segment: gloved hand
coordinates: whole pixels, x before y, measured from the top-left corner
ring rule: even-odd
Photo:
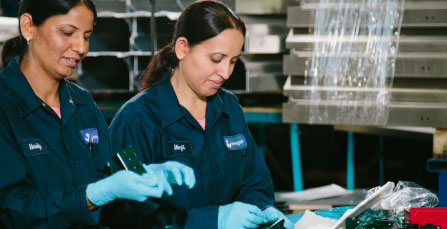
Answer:
[[[157,177],[163,186],[164,191],[166,191],[168,195],[172,195],[173,191],[170,184],[176,184],[180,186],[184,183],[186,185],[191,189],[195,185],[196,181],[195,179],[194,170],[188,166],[178,162],[174,161],[168,161],[161,164],[156,164],[144,165],[144,168],[148,171],[152,171]]]
[[[149,171],[141,175],[129,171],[122,170],[108,177],[88,185],[86,191],[87,196],[90,201],[97,206],[101,206],[118,198],[135,200],[141,202],[145,201],[149,196],[160,198],[164,192],[163,187],[157,178],[156,175]]]
[[[281,212],[275,208],[273,207],[269,207],[263,210],[264,216],[264,220],[267,222],[277,221],[279,219],[284,219],[284,227],[288,229],[292,229],[294,228],[294,224]]]
[[[255,228],[260,224],[264,223],[264,214],[257,206],[240,202],[235,202],[230,204],[219,207],[218,216],[218,229],[228,229],[249,228]]]

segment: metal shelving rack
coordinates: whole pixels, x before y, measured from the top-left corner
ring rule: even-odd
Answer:
[[[78,77],[77,82],[82,86],[93,92],[108,93],[130,93],[134,92],[138,89],[140,80],[139,77],[146,66],[148,64],[153,53],[157,51],[161,47],[168,43],[173,26],[180,13],[181,9],[178,0],[97,0],[98,21],[93,34],[90,40],[90,50],[86,57],[80,65],[77,72]],[[182,2],[187,5],[187,0]]]
[[[428,1],[416,0],[406,0],[399,45],[396,61],[396,68],[394,80],[390,93],[389,115],[383,125],[355,120],[348,122],[336,120],[338,116],[343,116],[348,114],[337,115],[340,108],[335,105],[329,104],[330,112],[325,118],[311,123],[335,125],[338,130],[348,130],[347,161],[347,189],[354,189],[354,135],[352,131],[357,131],[365,133],[373,133],[378,130],[380,134],[392,131],[405,131],[418,132],[424,127],[445,128],[447,111],[446,83],[447,77],[447,51],[446,47],[447,7],[444,0],[432,0]],[[283,106],[282,118],[285,123],[289,123],[296,128],[291,130],[291,139],[297,146],[292,149],[292,155],[297,156],[293,161],[295,190],[299,190],[302,186],[300,169],[298,136],[297,132],[298,128],[297,123],[309,123],[310,109],[320,105],[311,100],[308,95],[313,88],[305,83],[304,76],[306,61],[311,61],[308,54],[312,52],[312,48],[317,39],[303,31],[314,28],[316,10],[319,6],[320,0],[300,0],[296,6],[288,7],[287,14],[287,25],[291,28],[286,40],[286,46],[291,52],[284,56],[284,75],[289,75],[284,88],[284,93],[289,99]],[[439,184],[443,185],[447,176],[442,171],[439,178]],[[383,183],[383,157],[379,177]],[[383,139],[381,138],[379,147],[383,153]],[[363,91],[349,89],[355,93],[363,93]],[[444,207],[446,197],[445,190],[443,190],[444,202]]]
[[[285,40],[288,30],[286,23],[286,13],[287,7],[296,4],[294,0],[279,0],[275,1],[269,0],[235,0],[235,10],[241,17],[246,24],[247,30],[242,58],[241,59],[244,65],[246,74],[245,83],[245,92],[255,92],[282,91],[283,86],[286,78],[283,74],[282,69],[283,62],[282,55],[286,53]]]
[[[447,114],[446,97],[447,88],[445,84],[447,80],[447,34],[445,29],[447,25],[447,6],[443,0],[424,1],[420,0],[407,0],[405,4],[399,44],[395,67],[395,75],[392,87],[389,89],[390,103],[386,107],[389,111],[389,115],[380,126],[414,126],[443,128],[447,127],[445,120]],[[319,6],[319,0],[302,0],[299,6],[289,7],[287,25],[291,28],[286,40],[286,47],[290,49],[290,54],[284,56],[284,74],[289,76],[284,87],[284,95],[289,96],[289,101],[283,104],[283,121],[290,122],[308,123],[310,119],[309,110],[314,107],[321,107],[326,105],[325,100],[319,104],[309,99],[307,93],[312,90],[311,86],[304,84],[305,63],[311,60],[312,47],[317,40],[313,35],[299,33],[302,28],[313,28],[316,10]],[[329,113],[328,117],[315,122],[319,124],[362,125],[378,126],[374,121],[354,119],[347,123],[336,118],[347,114],[337,115],[342,106],[333,105],[328,103]],[[354,88],[318,88],[323,92],[330,90],[340,91],[345,90],[355,93],[372,93],[375,89],[361,90]],[[325,37],[320,37],[318,40],[325,40]]]

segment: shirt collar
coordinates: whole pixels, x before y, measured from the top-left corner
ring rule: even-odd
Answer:
[[[210,127],[214,125],[218,120],[221,115],[221,114],[225,114],[228,118],[232,117],[229,115],[231,111],[229,107],[227,107],[223,101],[221,94],[223,91],[223,89],[218,89],[217,93],[214,95],[209,97],[206,112],[206,125]]]
[[[8,64],[4,71],[2,78],[4,78],[6,86],[10,88],[13,91],[12,95],[16,101],[16,105],[18,109],[20,116],[23,117],[34,111],[43,105],[43,101],[37,97],[29,84],[26,78],[21,71],[18,64],[19,60],[18,56],[11,58]],[[85,102],[79,94],[80,93],[75,91],[68,88],[66,80],[64,78],[59,85],[60,101],[71,101],[76,104],[84,104]]]
[[[164,128],[184,117],[185,117],[184,108],[180,105],[177,97],[170,81],[166,73],[162,78],[161,83],[155,85],[157,97],[159,101],[160,113],[162,125],[162,128]],[[219,92],[214,95],[209,97],[208,100],[206,112],[207,125],[213,123],[215,118],[217,120],[221,113],[224,113],[228,115],[230,111],[225,107]]]
[[[60,97],[60,101],[67,101],[70,103],[74,102],[73,103],[77,105],[80,104],[86,104],[87,102],[84,97],[82,93],[82,90],[75,90],[75,85],[69,83],[68,80],[64,79],[60,81],[59,89]]]
[[[162,78],[162,82],[154,86],[156,90],[157,97],[159,101],[160,113],[162,125],[162,129],[169,125],[184,117],[184,113],[183,113],[177,97],[169,79],[167,74]]]

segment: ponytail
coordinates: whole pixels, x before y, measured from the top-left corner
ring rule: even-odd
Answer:
[[[155,55],[154,55],[149,64],[142,74],[142,78],[143,77],[140,90],[143,90],[161,81],[164,74],[169,73],[177,66],[179,62],[177,58],[174,49],[172,41],[171,43],[167,45],[163,48]]]
[[[2,58],[1,68],[3,68],[7,66],[11,58],[18,55],[21,57],[24,55],[27,49],[27,44],[24,38],[20,35],[15,37],[14,37],[6,41],[3,48],[2,53],[1,60]]]
[[[183,37],[187,39],[189,48],[211,38],[216,36],[226,29],[236,29],[241,31],[245,37],[246,28],[244,22],[230,9],[222,3],[215,0],[202,0],[200,1],[196,1],[190,4],[183,10],[175,24],[173,37],[171,43],[162,49],[154,56],[142,75],[143,78],[140,90],[143,90],[161,81],[164,74],[173,72],[171,71],[177,67],[179,63],[174,50],[175,44],[178,38]]]

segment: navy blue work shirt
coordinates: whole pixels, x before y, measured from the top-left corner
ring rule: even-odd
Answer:
[[[101,171],[109,157],[110,147],[110,139],[107,125],[100,111],[87,91],[66,80],[61,80],[59,88],[60,104],[62,119],[46,104],[37,97],[19,68],[18,63],[18,58],[12,58],[8,65],[0,73],[0,207],[0,228],[65,228],[75,225],[93,225],[98,223],[99,217],[99,210],[89,211],[86,200],[86,185],[99,179],[104,175]]]
[[[209,97],[206,110],[206,126],[205,131],[188,111],[180,105],[170,81],[165,77],[165,81],[155,86],[150,87],[140,93],[127,102],[118,112],[111,123],[110,130],[112,142],[112,149],[117,150],[126,146],[131,145],[143,163],[162,163],[166,161],[177,161],[189,166],[194,169],[197,183],[191,190],[184,186],[173,185],[173,196],[164,195],[161,199],[157,200],[160,206],[154,213],[139,219],[132,219],[130,223],[139,222],[141,227],[163,227],[171,224],[174,228],[184,227],[189,228],[217,228],[218,210],[219,206],[229,204],[238,201],[255,205],[262,209],[274,204],[274,189],[269,171],[262,156],[258,151],[255,143],[248,129],[242,109],[234,95],[223,89],[219,89],[216,95]]]

